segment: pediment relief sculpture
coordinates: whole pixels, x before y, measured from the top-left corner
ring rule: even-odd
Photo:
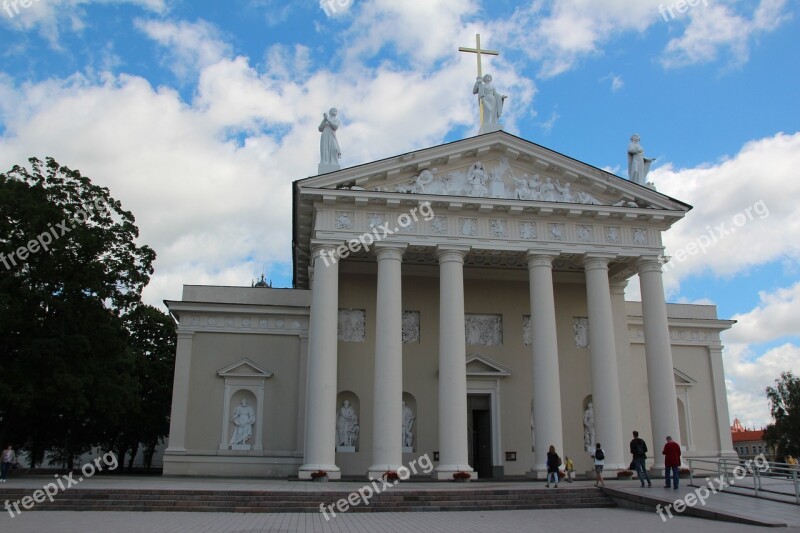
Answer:
[[[522,169],[512,167],[507,160],[502,159],[493,163],[475,162],[462,169],[446,171],[440,171],[436,168],[425,169],[409,179],[376,187],[366,187],[370,190],[378,192],[394,192],[406,194],[417,194],[454,196],[567,203],[589,205],[608,205],[630,207],[641,207],[628,199],[620,196],[612,199],[601,199],[587,191],[582,190],[566,180],[526,172]],[[364,190],[364,187],[351,185],[343,187],[353,190]]]

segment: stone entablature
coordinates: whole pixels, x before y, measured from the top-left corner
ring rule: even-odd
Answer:
[[[736,321],[716,319],[716,311],[714,307],[701,305],[687,306],[683,304],[667,304],[669,341],[672,345],[705,346],[715,349],[721,349],[720,333],[730,328]],[[627,308],[628,337],[631,344],[643,344],[645,340],[643,321],[640,302],[626,302]]]
[[[247,333],[271,335],[298,335],[307,336],[309,327],[310,305],[310,294],[306,291],[283,289],[259,288],[254,291],[249,288],[240,287],[200,286],[185,286],[182,301],[167,301],[171,313],[178,322],[178,332],[191,335],[198,332],[231,333]]]
[[[179,327],[181,331],[206,332],[220,332],[229,331],[239,333],[281,334],[302,334],[308,331],[308,317],[299,317],[295,315],[247,314],[240,315],[236,314],[224,314],[196,312],[182,315]]]
[[[711,331],[702,329],[682,328],[669,327],[669,338],[673,344],[694,344],[701,345],[716,344],[720,342],[718,331]],[[644,343],[644,331],[642,326],[629,326],[629,339],[631,343]]]
[[[411,204],[399,209],[378,210],[373,206],[362,208],[343,209],[317,204],[313,238],[346,241],[369,233],[387,241],[420,242],[438,242],[442,237],[462,240],[461,244],[498,246],[510,250],[526,250],[534,245],[549,244],[558,246],[571,245],[589,250],[604,249],[622,253],[636,251],[642,254],[659,254],[662,249],[660,230],[637,220],[627,221],[622,217],[607,220],[575,221],[567,214],[554,214],[545,219],[522,214],[515,216],[482,213],[478,210],[454,213],[439,201],[424,209],[434,214],[427,220],[419,212],[418,204]],[[416,207],[416,220],[408,214]]]

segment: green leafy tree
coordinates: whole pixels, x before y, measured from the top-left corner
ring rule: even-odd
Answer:
[[[108,189],[92,184],[91,180],[51,159],[29,159],[29,167],[15,166],[0,177],[0,367],[3,371],[0,381],[0,441],[26,448],[34,462],[40,462],[45,450],[51,450],[65,461],[118,433],[127,413],[136,408],[141,395],[136,369],[137,359],[129,344],[123,316],[139,306],[142,290],[149,280],[155,255],[151,248],[135,244],[138,232],[133,215],[111,196]]]
[[[766,391],[770,404],[770,410],[774,422],[765,429],[765,439],[770,446],[776,446],[778,457],[783,457],[787,455],[800,456],[800,377],[794,376],[792,372],[781,372],[780,378],[775,380],[775,387],[767,387]]]
[[[169,433],[169,420],[171,405],[175,352],[177,339],[175,323],[170,316],[151,306],[140,305],[123,317],[128,336],[128,345],[135,355],[135,375],[140,386],[137,406],[126,415],[125,425],[118,438],[108,444],[109,449],[116,449],[119,457],[124,457],[126,452],[130,452],[131,464],[137,452],[139,445],[143,445],[144,465],[149,468],[156,448]]]

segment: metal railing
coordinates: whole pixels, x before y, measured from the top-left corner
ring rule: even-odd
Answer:
[[[783,495],[788,497],[779,501],[788,501],[788,498],[794,497],[795,503],[800,505],[800,478],[797,465],[765,461],[721,458],[719,459],[686,459],[689,467],[689,485],[695,486],[694,478],[700,478],[704,480],[701,484],[712,483],[716,482],[714,488],[719,491],[735,487],[746,491],[752,490],[754,496],[776,500],[775,495]]]

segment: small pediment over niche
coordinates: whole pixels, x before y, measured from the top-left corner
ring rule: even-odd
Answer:
[[[689,386],[693,385],[698,382],[686,374],[677,369],[674,369],[674,374],[675,382],[676,386]]]
[[[273,372],[262,368],[247,358],[244,358],[216,372],[221,377],[253,377],[268,378],[272,376]]]
[[[467,357],[466,364],[466,371],[467,377],[505,377],[511,375],[511,370],[507,367],[482,354],[472,354]]]

